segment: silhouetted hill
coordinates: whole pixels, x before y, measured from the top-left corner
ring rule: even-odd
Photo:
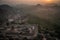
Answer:
[[[37,4],[36,7],[41,7],[42,5],[41,4]]]
[[[9,9],[13,8],[8,5],[2,4],[4,5],[0,5],[0,9],[6,9],[4,10]]]
[[[3,4],[4,5],[0,5],[0,22],[1,22],[5,21],[8,16],[9,15],[13,13],[13,8],[11,6]]]
[[[56,8],[54,7],[59,8],[60,8],[60,5],[56,4],[57,3],[54,3],[45,5],[47,7],[51,7]]]

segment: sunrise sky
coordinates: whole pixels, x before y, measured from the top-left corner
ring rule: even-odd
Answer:
[[[0,0],[0,3],[4,3],[13,4],[39,4],[37,3],[43,4],[54,3],[59,3],[60,1],[60,0]]]

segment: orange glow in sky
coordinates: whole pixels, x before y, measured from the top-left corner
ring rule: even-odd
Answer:
[[[51,0],[43,0],[44,3],[53,3],[53,1]]]
[[[53,1],[51,0],[45,0],[48,2]]]
[[[60,0],[2,0],[4,1],[3,4],[4,2],[8,3],[13,4],[11,3],[16,4],[23,4],[21,3],[26,4],[39,4],[37,3],[44,4],[55,3],[56,3],[60,2]]]

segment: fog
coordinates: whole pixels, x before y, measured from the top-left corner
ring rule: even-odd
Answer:
[[[38,4],[44,4],[48,3],[46,4],[50,3],[44,0],[0,0],[0,4],[12,4],[10,5],[14,4],[12,5],[21,4],[31,4],[29,5]],[[60,0],[52,0],[51,4],[52,3],[58,3],[59,5],[60,1]]]

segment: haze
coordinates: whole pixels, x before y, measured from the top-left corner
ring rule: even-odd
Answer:
[[[6,4],[4,3],[9,4],[38,4],[38,3],[42,4],[53,3],[59,3],[60,1],[60,0],[0,0],[0,5],[2,3]]]

